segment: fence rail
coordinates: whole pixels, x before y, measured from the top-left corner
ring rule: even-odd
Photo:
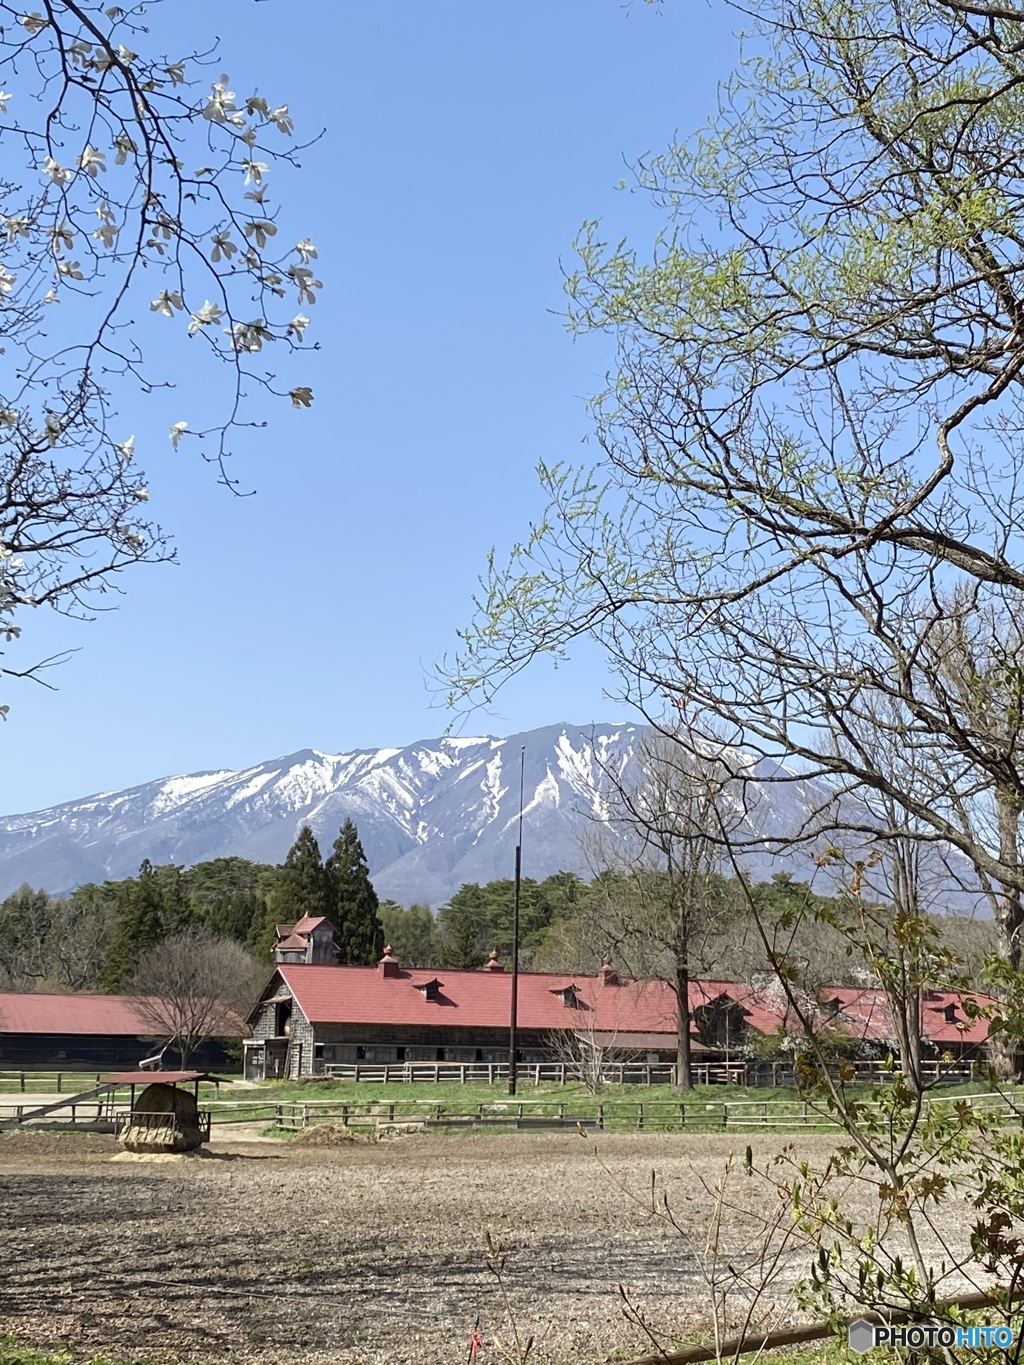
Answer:
[[[636,1131],[739,1131],[759,1129],[838,1131],[842,1125],[825,1111],[805,1101],[648,1101],[635,1103],[621,1100],[588,1104],[577,1099],[570,1102],[510,1099],[506,1102],[487,1102],[464,1108],[413,1100],[347,1103],[334,1101],[278,1102],[273,1105],[273,1125],[283,1130],[299,1130],[316,1124],[337,1123],[347,1127],[375,1129],[405,1124],[420,1124],[427,1127],[558,1128],[579,1127]],[[1024,1123],[1024,1098],[991,1093],[945,1099],[924,1098],[924,1106],[966,1104],[999,1121]]]
[[[509,1077],[508,1063],[439,1062],[364,1063],[324,1063],[320,1074],[326,1079],[384,1084],[447,1083],[494,1083]],[[794,1080],[791,1066],[745,1060],[693,1064],[691,1071],[694,1085],[786,1086]],[[676,1064],[664,1063],[606,1063],[602,1073],[605,1084],[675,1085]],[[571,1064],[552,1062],[518,1063],[517,1076],[526,1083],[573,1084],[581,1078]],[[969,1061],[948,1063],[932,1061],[922,1063],[923,1078],[934,1083],[960,1083],[978,1078],[980,1064]],[[854,1079],[865,1083],[887,1079],[890,1075],[881,1061],[851,1062]]]

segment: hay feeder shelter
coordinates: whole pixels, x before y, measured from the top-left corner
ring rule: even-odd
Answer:
[[[201,1081],[219,1082],[220,1078],[197,1071],[133,1071],[110,1078],[111,1086],[131,1086],[130,1112],[117,1117],[116,1128],[118,1138],[128,1151],[139,1153],[181,1153],[193,1151],[209,1141],[211,1118],[209,1111],[200,1111],[198,1105],[198,1088]]]

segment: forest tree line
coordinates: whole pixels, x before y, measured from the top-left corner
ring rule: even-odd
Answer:
[[[328,917],[337,927],[340,963],[374,964],[388,942],[405,967],[476,969],[494,949],[507,967],[511,962],[514,886],[511,878],[463,885],[436,911],[423,902],[405,906],[376,896],[355,825],[347,820],[326,859],[306,826],[280,866],[237,857],[220,857],[187,868],[143,862],[136,877],[83,885],[64,897],[24,885],[0,903],[0,989],[118,992],[129,989],[140,960],[162,943],[186,935],[236,943],[261,965],[271,964],[276,925],[295,923],[305,915]],[[608,953],[625,975],[670,976],[674,922],[669,894],[656,870],[639,878],[608,870],[587,881],[563,870],[542,880],[523,878],[520,901],[520,966],[529,970],[593,974]],[[794,925],[788,950],[807,978],[834,984],[859,984],[863,970],[848,956],[846,936],[829,926],[843,899],[822,895],[785,872],[753,887],[759,911],[774,923]],[[690,945],[690,973],[711,978],[751,980],[767,969],[765,954],[744,899],[729,879],[716,874],[709,879],[708,911]],[[953,915],[934,915],[937,938],[961,959],[970,978],[979,984],[983,961],[994,945],[992,922]]]

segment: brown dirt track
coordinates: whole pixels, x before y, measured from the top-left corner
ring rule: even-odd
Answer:
[[[0,1197],[5,1233],[0,1285],[0,1330],[40,1344],[66,1343],[78,1354],[102,1352],[116,1359],[142,1355],[162,1361],[410,1362],[465,1361],[470,1326],[479,1312],[483,1337],[508,1333],[499,1289],[485,1264],[484,1227],[507,1242],[509,1295],[522,1334],[536,1333],[538,1361],[602,1359],[614,1350],[644,1350],[644,1339],[622,1319],[616,1286],[626,1284],[656,1324],[681,1332],[707,1321],[692,1251],[642,1208],[656,1167],[674,1206],[700,1235],[709,1201],[694,1172],[713,1182],[736,1139],[722,1136],[607,1135],[598,1143],[575,1134],[417,1135],[391,1143],[302,1148],[296,1144],[220,1142],[211,1155],[157,1163],[113,1161],[115,1141],[98,1135],[0,1134]],[[788,1139],[753,1138],[755,1155],[768,1156]],[[833,1139],[804,1137],[803,1153],[825,1155]],[[739,1223],[728,1232],[739,1255],[750,1238]]]

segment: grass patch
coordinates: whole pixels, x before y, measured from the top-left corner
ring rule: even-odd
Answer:
[[[69,1365],[73,1360],[81,1364],[84,1358],[65,1349],[49,1347],[42,1349],[9,1336],[0,1336],[0,1365]],[[88,1365],[119,1365],[114,1358],[103,1355],[85,1357]],[[148,1365],[147,1360],[134,1360],[131,1365]]]

